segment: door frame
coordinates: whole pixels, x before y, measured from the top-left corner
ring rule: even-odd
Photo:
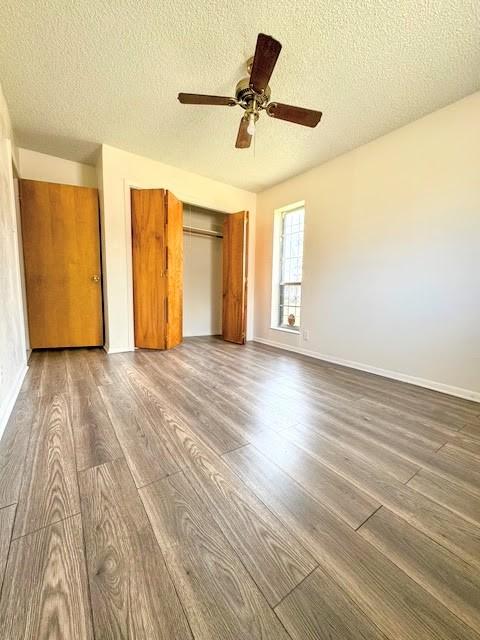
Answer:
[[[123,348],[107,351],[111,353],[129,351],[135,351],[134,322],[133,281],[132,236],[131,189],[163,189],[171,191],[185,205],[189,205],[230,215],[238,212],[238,208],[232,211],[222,211],[195,201],[195,197],[183,194],[181,189],[169,188],[167,179],[162,187],[157,184],[136,182],[125,178],[123,182],[124,198],[124,219],[126,259],[126,291],[128,335],[128,344]],[[253,326],[253,287],[249,279],[246,298],[247,308],[247,317],[246,321],[247,331],[247,340],[253,339],[253,335],[249,334],[249,328]],[[252,213],[249,209],[248,269],[248,273],[252,273],[254,256],[254,247],[252,243],[254,236],[251,231],[253,224]]]
[[[24,343],[28,361],[33,349],[30,344],[30,337],[28,311],[27,291],[25,271],[25,262],[22,226],[23,222],[22,215],[21,181],[26,181],[78,188],[84,188],[96,191],[97,213],[98,253],[99,261],[99,278],[101,325],[102,339],[100,345],[85,345],[106,349],[107,326],[106,321],[106,302],[105,298],[106,278],[104,252],[104,240],[102,206],[99,187],[80,184],[71,184],[63,182],[25,178],[19,177],[16,163],[12,163],[15,201],[16,219],[18,228],[17,232],[19,265],[21,262],[20,285],[23,301]],[[85,348],[83,347],[59,347],[63,348]]]

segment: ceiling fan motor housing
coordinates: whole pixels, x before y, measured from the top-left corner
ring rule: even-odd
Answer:
[[[268,103],[271,93],[270,88],[268,85],[262,94],[257,94],[250,86],[250,77],[245,77],[238,82],[235,91],[235,96],[238,102],[244,105],[248,105],[256,100],[257,107],[262,107]]]

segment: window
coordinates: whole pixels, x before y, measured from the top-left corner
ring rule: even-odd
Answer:
[[[277,225],[279,234],[277,255],[279,256],[279,264],[277,280],[278,286],[276,300],[278,300],[276,326],[281,328],[299,331],[301,323],[301,299],[304,229],[304,204],[281,211]]]

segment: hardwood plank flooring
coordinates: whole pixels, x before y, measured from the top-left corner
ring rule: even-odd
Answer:
[[[231,425],[222,413],[211,403],[203,403],[200,407],[199,398],[188,385],[180,386],[177,379],[171,379],[166,371],[155,364],[151,364],[152,354],[140,354],[140,368],[143,370],[147,369],[158,381],[162,380],[162,384],[157,384],[157,394],[162,395],[164,402],[168,402],[176,407],[176,413],[184,420],[192,425],[192,430],[216,452],[221,453],[241,445],[245,441]]]
[[[134,403],[128,393],[128,388],[116,384],[100,387],[100,394],[105,404],[119,441],[129,465],[137,487],[142,486],[166,476],[179,470],[178,466],[172,458],[165,444],[164,438],[156,430],[154,425],[146,413],[141,411],[140,407]]]
[[[320,565],[367,615],[388,637],[398,640],[426,640],[479,638],[475,632],[462,623],[448,610],[410,578],[383,554],[378,552],[357,533],[307,493],[288,476],[249,445],[227,455],[230,461],[243,480],[254,490],[281,520],[289,527],[316,558]]]
[[[368,398],[361,398],[355,405],[355,409],[362,413],[367,420],[382,420],[386,421],[388,430],[401,428],[418,435],[420,437],[425,437],[431,440],[438,440],[438,448],[451,437],[458,433],[458,429],[445,423],[441,422],[421,416],[410,410],[408,402],[403,407],[389,406]]]
[[[471,422],[467,423],[461,430],[461,434],[468,435],[473,437],[480,438],[480,425],[476,420],[475,422]]]
[[[35,418],[32,424],[32,432],[26,457],[23,481],[15,522],[14,537],[19,537],[80,512],[70,407],[65,397],[61,395],[54,396],[43,396],[34,401],[35,411]]]
[[[88,349],[85,354],[85,358],[90,372],[98,386],[114,383],[116,378],[115,373],[117,366],[117,362],[119,358],[118,354],[109,355],[102,350],[94,349]]]
[[[352,528],[356,529],[381,506],[381,503],[373,499],[362,491],[327,467],[321,464],[302,449],[279,435],[262,432],[253,440],[254,447],[261,452],[271,461],[288,474],[309,493],[314,496],[321,496],[322,503],[348,523]],[[228,453],[224,458],[229,461]]]
[[[252,377],[239,377],[238,368],[232,379],[232,370],[233,362],[229,361],[227,366],[222,367],[217,356],[212,359],[212,368],[208,370],[208,385],[219,397],[228,402],[230,406],[247,414],[252,422],[252,433],[258,429],[260,424],[274,429],[281,429],[298,423],[299,419],[298,413],[291,405],[279,407],[279,404],[271,401],[267,402],[265,398],[259,396],[255,393],[251,393],[248,387]],[[183,374],[186,366],[193,367],[196,372],[196,380],[205,380],[206,362],[208,355],[201,351],[192,351],[191,344],[183,345],[178,348],[181,366],[179,370]],[[253,375],[258,378],[258,369]],[[260,375],[264,375],[263,369]],[[240,385],[240,380],[244,381]]]
[[[480,629],[480,575],[477,569],[461,561],[452,553],[440,545],[433,543],[431,539],[382,506],[359,530],[360,535],[370,542],[424,588],[473,629]]]
[[[20,397],[24,394],[28,393],[30,397],[38,395],[45,369],[45,364],[47,355],[47,351],[35,351],[30,354],[30,357],[28,363],[28,367],[20,392]]]
[[[38,396],[49,396],[62,393],[68,391],[69,387],[69,377],[67,369],[67,351],[49,350],[42,353],[43,359],[43,367],[38,392]]]
[[[448,481],[444,478],[433,473],[423,468],[419,473],[414,476],[407,484],[418,492],[449,509],[465,519],[470,521],[480,527],[480,497],[465,490],[461,487]]]
[[[208,396],[210,401],[204,416],[204,423],[208,425],[209,434],[218,429],[217,424],[220,423],[220,431],[230,434],[230,439],[223,443],[220,439],[215,442],[210,440],[210,445],[217,453],[222,453],[230,448],[235,448],[247,442],[246,435],[251,431],[258,430],[259,426],[258,420],[249,421],[248,416],[237,404],[232,402],[221,393],[209,388],[208,380],[203,380],[197,376],[188,378],[188,389],[194,406],[197,410],[202,397]],[[178,388],[186,383],[181,374],[182,369],[179,370],[173,361],[170,365],[162,363],[162,378],[165,378]],[[151,363],[151,358],[147,353],[146,357]],[[183,416],[188,419],[188,414]]]
[[[143,351],[110,355],[97,348],[34,352],[15,407],[0,445],[0,639],[97,640],[124,638],[170,640],[251,639],[312,640],[480,640],[480,404],[254,343],[242,346],[208,337],[188,339],[172,351]]]
[[[374,427],[369,423],[362,423],[362,428],[360,434],[354,422],[349,421],[349,415],[343,415],[338,411],[334,413],[330,411],[321,416],[313,423],[308,423],[309,428],[316,430],[323,436],[338,443],[342,443],[344,447],[354,450],[355,454],[371,461],[377,469],[381,468],[401,482],[407,482],[421,467],[426,468],[472,491],[480,493],[480,473],[476,460],[471,461],[469,453],[446,444],[435,453],[416,446],[404,438],[399,440],[381,427]],[[470,468],[466,469],[468,463]]]
[[[455,437],[449,438],[448,443],[454,447],[476,455],[480,459],[480,436],[471,436],[465,435],[461,432],[455,434]]]
[[[130,375],[130,393],[135,394],[137,413],[148,412],[153,423],[159,425],[176,460],[180,461],[181,467],[189,470],[196,490],[204,498],[219,526],[228,533],[230,543],[252,575],[270,604],[276,604],[317,565],[301,547],[298,542],[265,507],[262,502],[243,485],[220,457],[216,456],[197,436],[174,410],[162,404],[162,395],[157,395],[156,389],[138,371]]]
[[[76,349],[75,351],[71,350],[65,352],[66,358],[67,382],[68,393],[72,396],[88,396],[92,394],[96,391],[97,384],[88,365],[86,354],[87,354],[87,349]]]
[[[88,395],[77,395],[70,398],[72,405],[72,413],[73,433],[75,442],[77,469],[81,470],[99,465],[112,460],[122,457],[122,450],[102,399],[97,389],[90,391]]]
[[[329,412],[325,412],[313,422],[306,423],[307,428],[318,432],[324,437],[333,441],[347,451],[351,451],[355,455],[361,458],[376,469],[385,473],[402,482],[407,482],[421,467],[404,459],[396,453],[384,448],[378,444],[374,436],[370,436],[366,430],[361,435],[357,435],[355,428],[350,428],[341,412],[336,412],[336,416]]]
[[[16,508],[16,504],[11,505],[0,509],[0,594],[1,594],[5,569],[7,561],[13,528],[15,514]]]
[[[212,388],[211,379],[199,375],[201,371],[194,368],[192,373],[188,357],[180,358],[174,351],[169,358],[162,361],[162,377],[166,376],[177,384],[182,386],[188,383],[188,388],[196,397],[196,404],[208,395],[210,407],[221,414],[222,430],[227,424],[234,440],[226,443],[224,449],[235,448],[248,441],[249,437],[260,429],[268,428],[248,402],[245,402],[242,394],[231,389],[226,393],[224,381],[221,388]],[[297,423],[296,418],[286,422],[284,415],[281,424],[282,428]],[[185,369],[191,373],[186,380]],[[218,452],[218,447],[213,446]],[[212,424],[210,419],[210,430]]]
[[[376,500],[424,532],[439,543],[447,547],[470,563],[480,567],[480,532],[479,527],[464,519],[456,516],[448,509],[401,483],[397,482],[391,477],[381,473],[358,457],[351,455],[346,456],[342,447],[322,437],[307,427],[295,428],[283,431],[281,435],[303,448],[319,461],[332,469]]]
[[[89,581],[96,637],[104,639],[129,638],[156,638],[162,640],[191,638],[189,628],[163,558],[154,538],[153,533],[125,460],[116,460],[80,473],[80,485]]]
[[[78,515],[50,525],[41,530],[13,541],[11,545],[0,603],[0,637],[11,640],[77,640],[82,639],[89,640],[93,638],[84,562],[80,515]]]
[[[480,458],[476,453],[465,450],[447,442],[438,452],[438,457],[460,467],[471,474],[468,478],[468,483],[475,482],[476,478],[480,480]],[[476,489],[479,484],[475,484]]]
[[[158,483],[153,483],[140,491],[160,545],[178,589],[194,635],[199,640],[218,638],[225,640],[285,640],[287,636],[278,620],[210,514],[207,505],[201,501],[184,474],[179,473]]]
[[[4,434],[0,442],[0,508],[18,502],[22,479],[25,457],[28,446],[32,424],[35,416],[35,403],[22,395],[17,402],[15,410],[6,426]]]
[[[336,638],[344,640],[383,640],[387,638],[346,594],[331,577],[320,568],[318,568],[274,609],[293,640],[321,640],[325,638]]]

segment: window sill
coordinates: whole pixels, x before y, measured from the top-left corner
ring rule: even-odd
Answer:
[[[283,327],[273,326],[269,327],[273,330],[278,331],[289,333],[289,334],[300,335],[300,329],[291,329]]]

